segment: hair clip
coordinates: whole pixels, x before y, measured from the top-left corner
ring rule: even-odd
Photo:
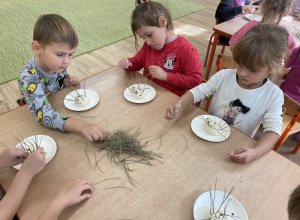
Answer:
[[[142,4],[150,1],[151,0],[137,0],[136,7]]]

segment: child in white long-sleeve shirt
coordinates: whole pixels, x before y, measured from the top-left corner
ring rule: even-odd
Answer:
[[[238,66],[236,70],[227,69],[222,70],[211,77],[209,81],[190,90],[186,93],[174,104],[167,109],[165,119],[173,119],[181,108],[191,103],[200,101],[213,94],[213,97],[208,112],[223,119],[228,123],[243,132],[252,137],[257,130],[262,120],[263,120],[264,133],[253,148],[241,148],[233,152],[228,153],[229,157],[234,161],[238,163],[247,163],[261,156],[271,150],[281,135],[283,94],[281,90],[266,77],[271,75],[278,74],[277,71],[281,65],[287,51],[288,33],[285,28],[275,25],[263,24],[252,27],[237,44],[234,49],[233,53],[233,57]],[[276,47],[273,46],[274,42],[276,42]]]

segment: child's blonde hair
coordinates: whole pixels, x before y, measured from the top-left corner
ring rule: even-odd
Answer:
[[[233,53],[233,58],[235,62],[239,65],[246,67],[251,70],[255,70],[259,68],[267,67],[270,69],[270,73],[269,77],[273,82],[276,78],[277,74],[281,72],[281,65],[285,58],[288,47],[288,37],[289,35],[286,29],[277,25],[273,24],[260,24],[251,28],[238,42],[234,48]]]
[[[300,218],[300,184],[299,186],[295,188],[295,189],[290,196],[290,198],[288,204],[288,212],[289,220],[299,220]]]
[[[69,22],[61,16],[56,14],[46,14],[39,17],[34,27],[33,38],[33,40],[44,46],[48,45],[52,43],[68,43],[72,49],[78,45],[78,37],[75,30]]]
[[[131,28],[135,38],[135,43],[136,49],[138,49],[137,42],[136,31],[142,27],[143,26],[153,26],[160,27],[159,20],[159,16],[164,16],[167,20],[167,24],[166,28],[169,30],[173,30],[173,25],[170,12],[161,4],[157,2],[153,2],[147,1],[149,2],[140,3],[137,1],[138,4],[132,14],[131,24]]]
[[[283,16],[291,7],[293,0],[263,0],[262,4],[262,8],[265,10],[264,15],[262,19],[261,23],[263,23],[266,21],[271,20],[275,17],[279,15],[277,22],[278,25]]]

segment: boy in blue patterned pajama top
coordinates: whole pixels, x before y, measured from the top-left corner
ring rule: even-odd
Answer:
[[[66,69],[71,63],[73,53],[78,45],[78,38],[76,32],[69,22],[59,15],[51,14],[47,14],[41,16],[37,21],[34,28],[33,39],[31,47],[35,55],[22,69],[19,81],[19,87],[28,106],[28,107],[33,114],[36,120],[45,126],[61,131],[69,131],[83,134],[88,140],[93,141],[104,140],[105,135],[101,127],[78,119],[70,118],[57,112],[53,109],[48,101],[47,96],[54,93],[63,87],[71,84],[75,86],[80,83],[78,79],[67,74]]]

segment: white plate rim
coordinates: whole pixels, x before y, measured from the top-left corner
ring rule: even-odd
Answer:
[[[244,17],[249,20],[251,20],[251,17],[255,14],[247,13],[249,14],[245,14]]]
[[[281,21],[286,22],[294,20],[293,19],[293,17],[289,15],[286,16],[281,19]],[[284,19],[285,18],[287,19]]]
[[[148,102],[154,99],[156,95],[156,93],[155,89],[151,86],[147,84],[142,83],[140,84],[135,84],[128,86],[130,87],[139,85],[142,86],[144,85],[148,87],[150,89],[147,92],[146,97],[142,99],[137,99],[133,98],[130,91],[128,87],[125,89],[124,94],[125,99],[129,101],[130,102],[139,104]]]
[[[57,145],[54,139],[49,136],[45,135],[36,135],[38,139],[41,138],[42,138],[41,143],[46,140],[51,143],[53,144],[49,146],[41,146],[44,148],[44,152],[46,152],[45,159],[45,164],[46,164],[51,161],[54,156],[56,153],[57,149]],[[19,170],[21,168],[22,164],[23,163],[13,166],[15,169]],[[23,140],[25,141],[29,139],[30,140],[34,140],[35,136],[31,136],[24,139]],[[20,141],[15,147],[17,147],[21,149],[20,145]]]
[[[199,137],[205,140],[213,142],[220,142],[225,140],[230,136],[231,132],[230,126],[228,125],[230,131],[226,132],[222,132],[224,136],[220,135],[221,136],[214,136],[207,133],[204,129],[204,123],[205,123],[202,117],[208,118],[214,120],[221,120],[222,122],[227,124],[224,120],[218,117],[211,115],[199,115],[192,120],[191,124],[191,128],[194,133]]]
[[[293,19],[293,17],[289,15],[287,15],[287,16],[282,18],[281,21],[286,22],[294,20]],[[249,20],[251,21],[252,19],[250,18],[256,14],[247,13],[249,14],[245,14],[244,17]],[[260,20],[258,21],[261,21],[263,16],[262,15],[258,15],[256,16],[260,16]],[[287,19],[284,19],[285,18]]]
[[[68,98],[72,99],[72,96],[71,98],[70,93],[75,92],[73,91],[66,95],[64,99],[64,103],[65,107],[69,109],[69,110],[76,111],[83,111],[88,110],[92,108],[97,105],[100,99],[98,94],[92,90],[88,89],[85,89],[87,96],[88,94],[90,95],[89,98],[91,98],[91,102],[88,106],[82,107],[78,106],[74,103],[71,101],[65,99],[69,99]],[[81,94],[84,94],[84,89],[77,89],[79,90],[74,90]]]
[[[198,218],[197,213],[198,208],[202,207],[209,208],[210,208],[210,196],[209,191],[205,191],[207,192],[202,193],[196,200],[194,204],[193,211],[194,218],[195,220],[199,220],[204,218],[207,216],[200,216],[200,218]],[[230,208],[235,208],[239,209],[242,215],[238,214],[237,215],[237,216],[241,217],[237,219],[244,220],[248,220],[248,216],[246,211],[245,209],[239,201],[231,195],[230,196],[232,199],[228,206],[229,210],[227,211],[230,211]],[[224,192],[215,190],[210,191],[213,193],[215,193],[216,197],[215,198],[216,200],[214,201],[218,201],[218,199],[222,199],[224,194]],[[226,193],[225,193],[226,195],[228,194]]]
[[[258,20],[253,20],[256,21],[261,21],[262,19],[262,15],[257,14],[253,14],[249,13],[244,15],[246,19],[247,19],[251,21],[253,19],[250,19],[254,16],[260,16],[260,19]]]

